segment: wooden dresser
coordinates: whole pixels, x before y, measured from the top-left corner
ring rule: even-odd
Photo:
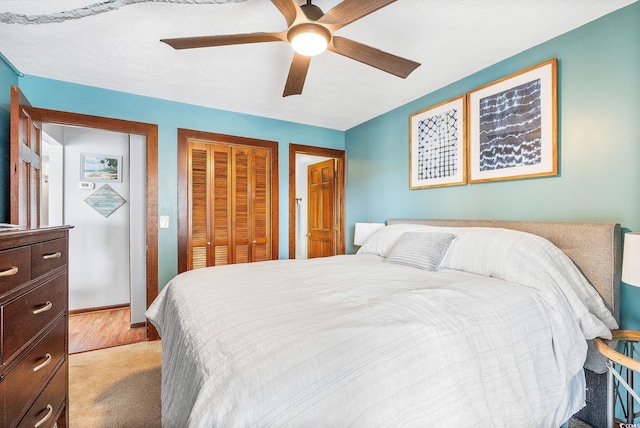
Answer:
[[[1,427],[29,427],[46,428],[56,426],[60,428],[67,427],[68,417],[68,376],[67,367],[68,345],[68,275],[67,268],[69,227],[54,227],[42,229],[0,232],[0,360],[0,393]]]

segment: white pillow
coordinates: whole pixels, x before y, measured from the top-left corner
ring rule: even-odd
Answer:
[[[454,234],[449,233],[415,232],[406,232],[398,239],[385,261],[392,263],[409,266],[425,270],[436,271],[447,253],[450,245],[456,237]]]
[[[437,227],[424,225],[412,224],[396,224],[382,227],[372,234],[358,250],[357,254],[374,254],[383,257],[387,257],[395,244],[405,232],[424,232],[437,230]]]

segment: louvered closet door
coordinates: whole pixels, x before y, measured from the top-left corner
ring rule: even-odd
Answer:
[[[270,154],[268,150],[234,147],[232,151],[232,191],[233,197],[232,214],[233,248],[234,263],[243,263],[268,260],[271,258],[270,231],[271,227],[270,210]]]
[[[261,261],[270,260],[272,256],[271,251],[271,172],[270,167],[271,165],[270,150],[253,149],[251,153],[252,174],[252,230],[253,239],[252,252],[252,261]]]
[[[190,146],[189,191],[190,218],[189,223],[189,244],[188,251],[189,269],[226,264],[231,263],[230,236],[231,175],[231,151],[229,147],[192,142]]]
[[[217,145],[211,145],[211,161],[213,181],[211,187],[210,213],[211,227],[211,240],[210,253],[212,257],[209,262],[209,266],[217,266],[233,263],[232,254],[231,217],[232,193],[232,170],[231,155],[232,151],[229,146]]]
[[[190,216],[189,221],[188,262],[188,269],[207,267],[209,234],[208,225],[208,188],[210,179],[209,176],[209,146],[205,144],[190,143],[189,151],[189,198]]]
[[[251,215],[250,196],[251,192],[250,181],[250,162],[249,149],[233,148],[232,157],[232,169],[233,183],[232,188],[233,194],[232,217],[233,243],[234,247],[233,252],[234,257],[233,263],[248,263],[251,259],[250,254],[251,240],[250,219]]]
[[[247,148],[196,142],[191,141],[189,146],[190,150],[189,163],[189,205],[190,209],[189,224],[188,269],[235,263],[244,263],[271,259],[271,159],[269,150]]]

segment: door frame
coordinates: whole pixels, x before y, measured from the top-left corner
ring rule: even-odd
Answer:
[[[147,172],[146,185],[146,243],[147,247],[146,258],[146,303],[148,308],[157,296],[159,291],[158,276],[158,146],[158,125],[75,113],[38,108],[32,108],[32,116],[40,122],[71,126],[76,126],[144,136],[146,140],[146,168]],[[158,333],[154,326],[147,321],[147,340],[154,340],[160,339]]]
[[[296,228],[296,183],[296,155],[299,154],[327,157],[336,159],[336,170],[338,175],[336,185],[336,221],[338,224],[338,230],[336,246],[336,254],[346,254],[345,231],[345,199],[346,181],[345,177],[346,151],[342,150],[295,144],[289,144],[289,259],[295,259],[296,249],[296,238],[295,234]]]

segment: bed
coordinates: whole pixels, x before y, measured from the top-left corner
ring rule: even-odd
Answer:
[[[163,289],[146,313],[163,340],[162,395],[162,426],[215,427],[341,427],[408,426],[559,427],[585,405],[585,368],[604,372],[604,361],[588,344],[595,337],[609,338],[617,323],[620,252],[620,229],[618,224],[403,220],[389,220],[386,226],[370,237],[356,254],[309,260],[284,260],[198,269],[178,275]]]

